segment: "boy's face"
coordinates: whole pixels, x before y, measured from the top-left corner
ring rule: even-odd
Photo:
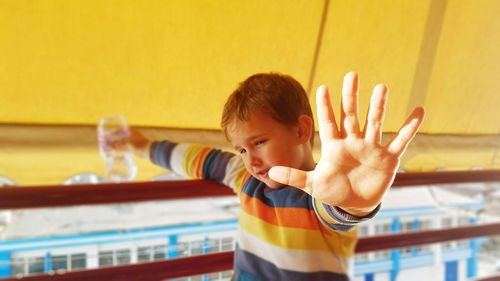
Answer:
[[[228,136],[234,148],[240,153],[246,168],[249,173],[272,188],[279,188],[284,185],[270,179],[268,175],[269,169],[274,166],[286,166],[296,168],[302,168],[305,156],[303,147],[304,141],[300,139],[297,126],[291,127],[278,122],[266,113],[256,112],[250,116],[248,121],[235,120],[228,129]]]

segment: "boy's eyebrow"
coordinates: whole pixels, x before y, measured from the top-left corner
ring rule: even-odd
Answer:
[[[265,133],[261,133],[253,136],[248,137],[245,141],[246,142],[248,142],[258,138],[260,138],[266,135]]]
[[[255,139],[263,137],[267,134],[264,133],[260,133],[262,134],[259,134],[249,137],[245,140],[245,142],[249,142]],[[235,145],[232,147],[236,150],[238,150],[242,147],[239,145]]]

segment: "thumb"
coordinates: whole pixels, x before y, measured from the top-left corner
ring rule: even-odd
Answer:
[[[288,167],[280,166],[275,166],[270,169],[268,173],[269,177],[273,180],[280,183],[291,186],[301,189],[310,194],[311,194],[312,182],[313,177],[312,174],[314,172],[308,172],[301,170]]]

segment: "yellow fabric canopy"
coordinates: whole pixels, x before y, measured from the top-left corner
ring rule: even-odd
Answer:
[[[427,114],[421,132],[432,137],[438,148],[447,146],[450,136],[476,137],[487,136],[492,144],[480,149],[482,153],[471,155],[470,145],[457,146],[462,156],[450,161],[449,153],[442,150],[411,150],[413,162],[405,169],[426,170],[437,167],[450,168],[479,166],[497,169],[500,131],[500,87],[497,77],[500,72],[500,20],[496,14],[500,9],[500,1],[492,0],[472,1],[461,0],[367,1],[254,0],[246,1],[202,1],[198,0],[156,1],[21,0],[0,2],[0,124],[35,125],[95,125],[100,117],[123,113],[131,125],[142,126],[217,130],[223,102],[239,82],[253,73],[275,71],[290,74],[298,79],[311,94],[319,84],[328,84],[334,96],[334,107],[338,110],[342,76],[350,70],[359,71],[361,78],[360,114],[365,112],[373,85],[383,82],[389,86],[390,94],[384,131],[395,132],[415,106],[424,104]],[[9,146],[9,140],[0,140],[0,175],[8,175],[20,170],[31,157],[26,157],[26,146]],[[54,155],[64,155],[74,143],[60,146]],[[55,157],[42,160],[48,167],[59,165]],[[63,170],[52,172],[62,179],[70,175]],[[33,141],[33,161],[41,147]],[[4,125],[2,137],[11,132]]]

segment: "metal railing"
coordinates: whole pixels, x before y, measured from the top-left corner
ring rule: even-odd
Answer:
[[[111,203],[118,203],[170,199],[197,198],[204,197],[225,196],[233,194],[230,189],[211,181],[201,180],[189,181],[145,182],[132,183],[65,186],[12,187],[0,188],[0,209],[8,209],[56,207]],[[130,281],[134,280],[153,281],[229,270],[232,268],[233,252],[224,252],[162,261],[60,273],[53,273],[19,278],[1,279],[7,281],[21,280],[32,281],[56,281],[63,280],[82,281],[87,280]],[[500,234],[500,223],[487,224],[455,228],[366,237],[360,238],[356,248],[356,253],[403,247]],[[399,188],[411,186],[435,184],[475,182],[500,182],[500,171],[494,170],[484,170],[480,171],[416,173],[406,173],[398,174],[392,188]]]

